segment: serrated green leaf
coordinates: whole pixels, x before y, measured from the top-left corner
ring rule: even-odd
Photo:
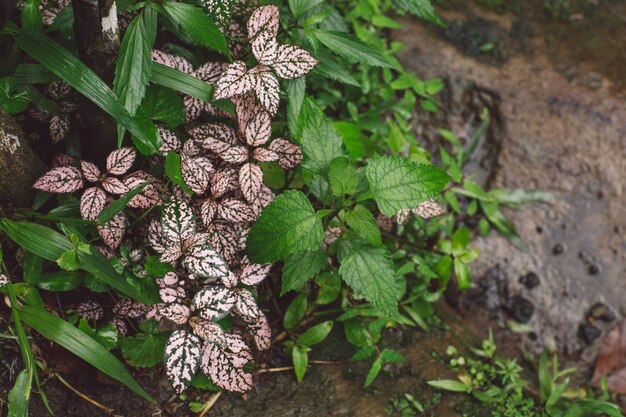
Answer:
[[[432,165],[419,164],[400,157],[390,157],[384,156],[369,160],[365,170],[366,177],[370,187],[370,192],[382,213],[389,216],[394,215],[401,209],[411,209],[416,207],[421,203],[434,197],[442,190],[450,179],[447,173]]]
[[[346,33],[321,29],[315,29],[312,34],[323,44],[333,52],[349,60],[356,61],[365,64],[383,67],[396,67],[386,57],[377,50],[355,37]]]
[[[391,318],[397,317],[398,313],[397,304],[398,287],[391,258],[387,250],[367,243],[360,239],[356,238],[348,240],[342,240],[339,253],[340,266],[339,272],[344,281],[351,287],[356,294],[363,297],[384,314]]]
[[[446,26],[444,22],[437,15],[435,10],[430,0],[394,0],[394,2],[398,7],[415,15],[416,16],[424,19],[441,26]]]
[[[224,36],[218,28],[211,17],[205,13],[202,9],[190,4],[166,1],[162,3],[163,8],[167,13],[170,18],[183,28],[186,33],[198,44],[214,50],[219,51],[230,57],[230,53],[227,42]]]
[[[295,18],[298,18],[302,14],[308,10],[323,2],[323,0],[289,0],[289,6]]]
[[[266,263],[284,259],[289,255],[304,250],[314,251],[320,248],[323,240],[323,233],[322,222],[316,214],[309,200],[301,191],[289,190],[278,196],[264,209],[251,230],[247,239],[247,249],[250,260],[255,263]]]
[[[348,225],[357,235],[370,244],[380,246],[382,243],[382,237],[377,222],[370,210],[359,204],[357,204],[352,211],[349,211],[345,214],[345,218]]]
[[[357,87],[360,87],[360,83],[351,75],[350,71],[326,54],[320,51],[316,55],[316,57],[319,61],[318,65],[314,68],[313,72],[334,80]]]
[[[134,367],[143,368],[149,368],[158,364],[162,361],[165,345],[168,339],[168,335],[166,332],[156,333],[155,332],[147,333],[139,332],[135,336],[125,338],[120,344],[121,351],[128,363]]]
[[[295,253],[289,256],[285,261],[283,268],[281,296],[291,290],[301,290],[307,281],[321,271],[326,266],[326,254],[321,250],[316,251],[303,251]]]
[[[185,119],[185,109],[184,104],[181,98],[176,92],[171,89],[155,85],[151,85],[147,90],[144,98],[135,115],[137,119],[152,120],[156,120],[164,123],[169,127],[174,127],[183,123]]]
[[[326,117],[313,101],[309,98],[306,98],[301,109],[303,121],[303,125],[301,141],[303,156],[303,161],[302,166],[312,172],[317,174],[326,175],[333,160],[339,157],[348,157],[343,144],[341,137],[334,127],[330,119]]]
[[[330,166],[328,174],[332,193],[338,197],[342,197],[346,195],[350,195],[355,193],[358,185],[357,171],[347,158],[343,157],[334,159]]]
[[[293,138],[300,139],[301,136],[302,124],[300,120],[300,114],[305,95],[306,83],[306,77],[300,77],[292,80],[288,80],[287,84],[287,92],[288,96],[287,107],[287,120],[289,131]]]

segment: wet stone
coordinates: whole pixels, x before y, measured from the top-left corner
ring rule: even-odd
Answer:
[[[562,254],[565,250],[565,246],[561,243],[557,243],[553,248],[552,251],[553,255],[558,255]]]
[[[517,295],[512,297],[507,300],[503,307],[510,315],[515,321],[522,323],[527,323],[531,319],[534,312],[534,305],[527,299],[519,295]]]
[[[614,312],[606,305],[603,303],[599,302],[591,306],[587,313],[587,321],[592,322],[598,320],[609,323],[615,320],[616,316]]]
[[[598,328],[592,325],[586,324],[580,324],[578,330],[578,334],[579,338],[587,344],[591,344],[596,339],[600,336],[601,332]]]
[[[519,278],[519,282],[526,287],[526,288],[531,289],[538,287],[540,284],[540,280],[537,274],[533,272],[529,272],[528,274],[524,275]]]

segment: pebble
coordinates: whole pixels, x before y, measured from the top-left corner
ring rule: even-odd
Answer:
[[[532,289],[538,287],[540,284],[540,280],[537,274],[533,272],[530,272],[525,275],[524,275],[519,278],[519,282],[523,285],[528,289]]]
[[[593,263],[588,266],[588,273],[591,275],[596,275],[601,273],[602,271],[602,266],[598,263]]]
[[[599,302],[591,306],[587,313],[587,318],[588,322],[592,322],[598,320],[608,323],[613,322],[616,318],[615,314],[606,304]]]
[[[596,339],[600,336],[601,332],[598,328],[592,325],[586,324],[580,324],[578,330],[578,337],[582,340],[587,344],[591,344]]]
[[[531,319],[534,312],[534,305],[527,299],[519,295],[515,295],[507,300],[503,307],[510,315],[514,320],[520,323],[527,323]]]
[[[565,246],[561,243],[557,243],[553,248],[552,251],[553,255],[558,255],[562,254],[565,250]]]

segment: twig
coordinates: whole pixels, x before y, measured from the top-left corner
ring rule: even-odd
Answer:
[[[257,369],[256,374],[270,373],[283,372],[292,370],[295,368],[292,366],[285,366],[287,367],[265,368]],[[339,365],[343,362],[333,361],[314,360],[308,362],[309,366],[312,365]]]
[[[124,417],[114,414],[114,409],[107,407],[96,401],[79,391],[71,385],[63,378],[57,373],[52,373],[54,374],[50,375],[55,377],[66,387],[84,400],[101,409],[102,410],[115,417]]]
[[[209,410],[210,410],[220,397],[221,396],[223,391],[219,391],[208,399],[203,409],[198,415],[198,417],[204,417]]]
[[[282,341],[288,334],[289,333],[294,331],[297,329],[302,327],[306,325],[315,319],[315,317],[311,316],[309,316],[301,321],[296,327],[289,330],[288,331],[286,330],[282,332],[274,338],[273,343],[276,343]]]

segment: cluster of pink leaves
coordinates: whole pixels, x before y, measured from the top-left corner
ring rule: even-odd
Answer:
[[[57,143],[64,139],[69,131],[70,127],[70,117],[78,108],[76,103],[72,94],[72,89],[69,84],[63,81],[58,81],[50,83],[47,89],[46,96],[57,105],[58,113],[54,114],[41,107],[31,107],[29,114],[37,120],[48,123],[50,136],[53,142]]]

